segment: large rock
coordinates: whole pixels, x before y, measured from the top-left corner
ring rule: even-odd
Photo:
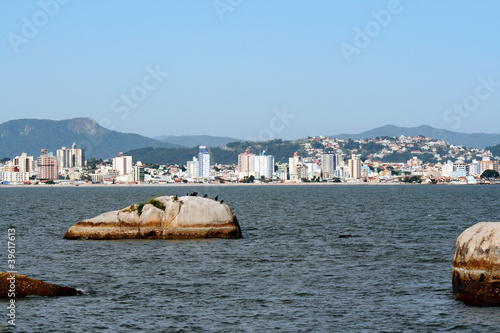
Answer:
[[[241,231],[236,216],[228,205],[209,199],[192,196],[175,197],[164,196],[149,200],[147,204],[132,205],[121,210],[108,212],[93,218],[78,222],[68,230],[64,238],[69,239],[171,239],[196,238],[241,238]]]
[[[480,222],[464,231],[458,238],[456,244],[456,250],[453,265],[452,279],[453,287],[453,291],[460,294],[457,299],[465,301],[468,305],[476,305],[480,306],[491,305],[500,305],[500,301],[498,288],[500,281],[500,222]]]
[[[21,298],[34,295],[39,296],[71,296],[81,294],[79,290],[72,288],[55,285],[31,278],[20,274],[12,273],[0,272],[0,298]]]

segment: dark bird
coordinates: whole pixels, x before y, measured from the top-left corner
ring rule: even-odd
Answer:
[[[197,196],[198,194],[198,192],[193,192],[193,196]]]
[[[204,198],[207,198],[208,194],[206,194],[202,197]]]
[[[221,200],[220,203],[221,204],[225,201],[223,200]]]
[[[216,196],[215,199],[215,201],[218,201],[218,196]]]

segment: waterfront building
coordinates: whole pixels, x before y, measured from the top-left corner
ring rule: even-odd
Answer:
[[[42,180],[53,180],[58,178],[58,165],[57,158],[48,153],[47,149],[42,149],[40,157],[39,156],[37,160],[38,170],[37,175],[37,179]]]
[[[362,178],[366,178],[370,177],[371,170],[369,166],[365,165],[364,165],[362,166],[361,167],[361,176]]]
[[[480,163],[476,160],[474,159],[469,165],[469,174],[472,175],[481,175],[481,167]]]
[[[442,168],[441,172],[443,177],[447,178],[451,177],[451,173],[453,172],[453,164],[449,159],[442,167]]]
[[[134,172],[133,181],[136,182],[144,182],[145,178],[144,175],[144,167],[140,161],[138,162],[137,163],[135,167],[134,165]]]
[[[27,154],[23,152],[20,156],[15,157],[13,162],[14,166],[18,168],[20,173],[21,172],[25,173],[29,173],[29,177],[35,173],[35,164],[33,156],[27,156]]]
[[[359,157],[357,155],[353,154],[351,159],[350,159],[348,163],[349,169],[349,177],[355,179],[360,179],[361,177],[361,161]]]
[[[11,172],[0,172],[0,180],[3,182],[16,183],[20,183],[31,180],[30,179],[30,175],[28,172],[24,172],[15,171]]]
[[[199,176],[199,172],[200,168],[199,167],[199,163],[198,158],[195,157],[194,156],[192,161],[187,161],[187,177],[190,178],[198,178]]]
[[[286,164],[277,164],[277,177],[283,182],[287,181],[288,179],[288,165]]]
[[[133,169],[132,156],[125,156],[120,152],[118,157],[113,158],[113,169],[118,171],[119,176],[127,175],[133,173]]]
[[[247,149],[244,153],[238,155],[238,169],[237,167],[238,174],[238,178],[240,179],[244,179],[245,177],[249,177],[254,174],[254,167],[255,165],[254,160],[255,154],[249,152],[251,151]]]
[[[274,156],[270,155],[264,155],[265,151],[264,153],[263,151],[261,155],[253,156],[253,169],[255,174],[255,178],[261,178],[262,176],[266,179],[269,179],[273,177],[274,171],[274,165],[275,163]]]
[[[327,179],[332,178],[337,166],[337,155],[335,154],[331,151],[328,152],[321,155],[321,160],[322,166],[321,164],[322,172],[322,177]]]
[[[487,170],[494,170],[498,172],[500,172],[499,163],[499,161],[495,160],[490,160],[490,158],[488,157],[484,157],[482,161],[478,162],[481,166],[481,173],[482,173]]]
[[[206,146],[199,146],[198,160],[199,162],[199,177],[205,178],[209,178],[210,176],[210,154],[206,148]]]
[[[76,143],[73,143],[71,148],[69,149],[63,146],[61,149],[57,150],[57,154],[58,166],[59,170],[69,168],[80,168],[84,166],[85,156],[84,149],[76,149]]]
[[[295,182],[299,181],[300,180],[302,175],[301,175],[303,167],[302,158],[298,153],[299,152],[295,152],[293,157],[289,158],[289,167],[290,181]]]
[[[301,179],[303,178],[307,178],[308,180],[312,180],[315,176],[320,177],[321,175],[321,170],[317,163],[313,161],[305,161],[304,164],[304,171],[301,175]]]

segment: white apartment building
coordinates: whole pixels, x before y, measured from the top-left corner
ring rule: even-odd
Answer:
[[[263,176],[267,179],[272,178],[273,178],[275,161],[274,156],[270,155],[264,155],[265,151],[261,155],[253,156],[253,169],[255,174],[255,178],[259,178]]]
[[[75,168],[80,168],[84,166],[85,154],[83,149],[76,149],[76,143],[73,143],[71,148],[69,149],[63,146],[61,149],[57,150],[58,169]]]
[[[199,176],[199,172],[200,168],[199,167],[199,163],[198,158],[194,157],[193,156],[193,160],[187,162],[187,170],[186,170],[188,179],[189,178],[198,178]]]
[[[133,173],[133,169],[132,156],[124,156],[121,152],[118,157],[113,158],[113,169],[118,171],[118,174],[121,176]]]
[[[18,167],[19,172],[25,172],[29,173],[30,176],[34,174],[35,173],[36,165],[35,161],[33,157],[34,156],[27,156],[27,154],[23,152],[20,156],[15,157],[13,163],[14,163],[14,167]]]

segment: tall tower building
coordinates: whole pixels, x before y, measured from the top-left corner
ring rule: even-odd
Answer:
[[[113,159],[113,169],[118,171],[119,175],[121,176],[133,173],[133,169],[132,156],[124,156],[121,152],[118,157],[114,158]]]
[[[187,174],[188,178],[198,178],[199,176],[199,170],[200,170],[199,166],[199,162],[197,158],[195,157],[194,156],[192,161],[187,161]]]
[[[144,168],[143,164],[141,162],[137,162],[136,166],[133,167],[134,173],[134,182],[139,182],[137,181],[144,182],[145,179]]]
[[[255,177],[259,178],[263,176],[267,179],[272,178],[274,173],[274,156],[270,155],[264,155],[265,151],[264,153],[263,151],[261,155],[254,156],[254,163],[253,168],[255,173]]]
[[[22,155],[14,158],[14,167],[17,167],[19,170],[19,172],[28,172],[30,177],[35,171],[35,165],[33,156],[27,156],[27,154],[26,153],[22,153]]]
[[[65,147],[60,148],[62,149],[57,150],[57,157],[59,165],[59,169],[72,168],[79,167],[83,167],[84,163],[85,157],[84,149],[77,149],[74,142],[70,150]]]
[[[353,154],[351,159],[349,161],[349,172],[350,178],[359,179],[361,178],[361,162],[360,158],[356,155]]]
[[[198,160],[199,164],[199,176],[203,178],[209,178],[210,176],[210,154],[206,148],[206,146],[199,146]]]
[[[37,179],[42,180],[53,180],[58,178],[58,167],[57,158],[51,155],[49,155],[47,149],[42,149],[41,154],[37,161],[38,166],[38,170]]]
[[[301,169],[303,168],[302,157],[297,153],[299,152],[295,152],[293,157],[289,158],[289,168],[290,180],[293,181],[299,181],[301,178]]]
[[[337,165],[337,155],[330,151],[326,153],[321,155],[322,169],[322,174],[323,178],[332,178]]]
[[[245,152],[238,155],[238,179],[242,179],[251,175],[254,175],[254,164],[255,154],[249,152],[251,151],[247,149]]]

